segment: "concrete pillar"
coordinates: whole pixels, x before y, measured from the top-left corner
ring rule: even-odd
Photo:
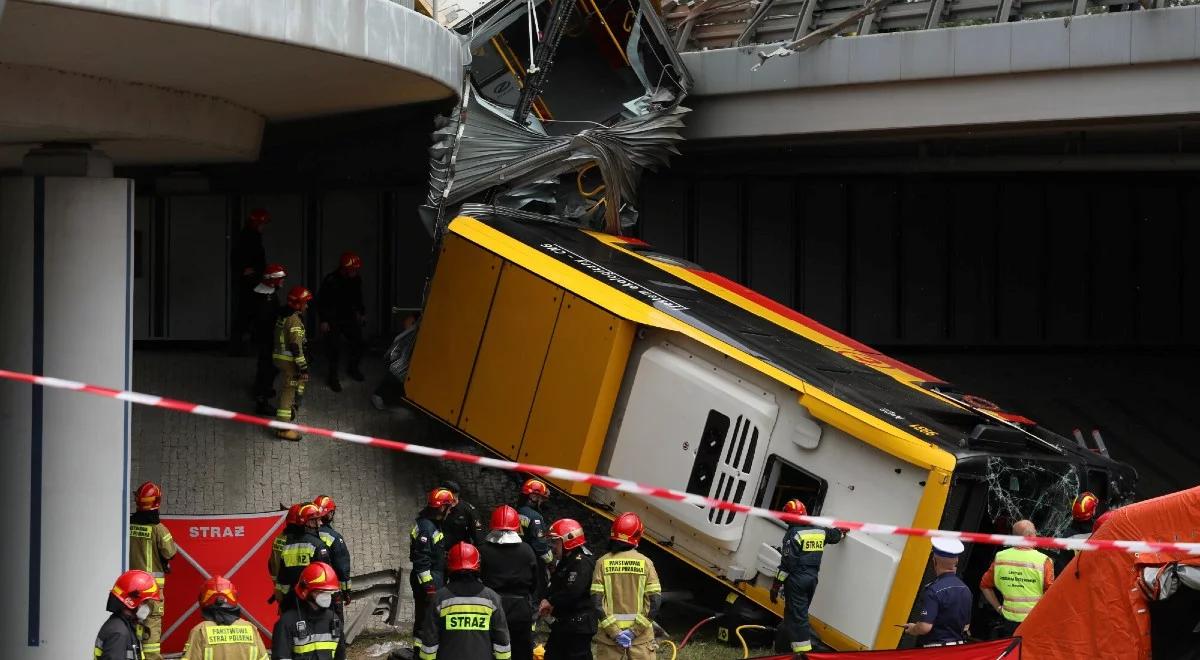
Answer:
[[[8,659],[90,657],[95,634],[105,617],[106,592],[127,563],[127,524],[129,501],[130,405],[80,394],[0,382],[0,438],[4,438],[5,456],[0,462],[0,493],[6,506],[6,615],[0,618],[0,657]],[[38,373],[125,389],[131,384],[131,322],[133,181],[111,178],[111,164],[103,155],[78,147],[65,150],[39,150],[26,158],[26,175],[0,179],[0,305],[5,317],[0,326],[0,365],[8,369]]]

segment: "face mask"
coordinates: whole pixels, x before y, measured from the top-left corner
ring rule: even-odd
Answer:
[[[323,609],[329,608],[332,603],[332,593],[328,592],[319,592],[314,597],[314,603],[319,607]]]
[[[144,621],[148,618],[151,613],[151,607],[149,603],[142,603],[136,611],[136,618],[140,621]]]

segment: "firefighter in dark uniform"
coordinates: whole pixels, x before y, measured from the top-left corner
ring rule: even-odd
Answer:
[[[335,571],[325,562],[314,562],[306,567],[299,575],[294,590],[299,606],[281,614],[273,630],[271,660],[333,660],[343,643],[343,622],[331,607],[335,594],[341,590]]]
[[[347,374],[357,382],[365,379],[358,366],[363,353],[363,327],[366,311],[363,299],[360,272],[363,263],[356,253],[348,251],[341,255],[338,269],[328,274],[323,280],[318,291],[317,304],[320,323],[319,327],[329,363],[328,385],[335,393],[342,390],[339,377],[340,339],[345,338],[349,351],[347,369]]]
[[[293,587],[306,567],[315,562],[321,562],[327,564],[331,561],[331,554],[319,535],[321,517],[319,507],[310,503],[300,505],[297,516],[300,527],[287,535],[281,554],[281,562],[275,577],[276,593],[283,595],[280,599],[280,613],[296,608],[298,604],[297,595],[292,593]]]
[[[106,608],[111,615],[101,627],[97,635],[94,650],[94,660],[142,660],[143,653],[141,625],[150,615],[153,602],[161,602],[161,592],[153,576],[142,570],[131,570],[122,574],[116,581],[110,592]]]
[[[337,507],[333,499],[326,494],[314,498],[313,504],[317,506],[321,513],[321,523],[318,534],[330,552],[331,563],[338,577],[341,587],[341,591],[334,600],[333,608],[339,617],[345,622],[345,606],[350,602],[351,580],[351,556],[344,538],[332,525]],[[342,660],[345,656],[346,648],[341,646],[336,660]]]
[[[418,649],[420,660],[435,660],[440,657],[446,660],[510,660],[512,656],[508,627],[500,596],[480,582],[479,576],[481,563],[479,551],[472,544],[460,543],[451,548],[447,559],[448,583],[435,593],[419,634],[413,642]]]
[[[770,592],[771,603],[777,602],[781,587],[785,592],[785,607],[783,624],[781,628],[781,644],[777,644],[777,650],[795,653],[812,651],[811,632],[808,614],[809,607],[818,583],[818,575],[825,545],[839,543],[845,534],[842,530],[824,528],[805,524],[791,523],[785,533],[778,572]],[[806,516],[808,511],[802,501],[795,499],[787,501],[783,509],[785,513]]]
[[[243,347],[242,342],[254,318],[254,310],[252,302],[252,291],[259,282],[264,272],[266,264],[262,235],[265,226],[270,220],[268,212],[263,209],[255,209],[250,212],[234,242],[230,259],[231,276],[230,281],[231,324],[230,335],[230,352],[234,355],[241,355]]]
[[[1074,539],[1088,539],[1094,531],[1096,515],[1099,505],[1099,497],[1088,491],[1084,491],[1073,500],[1071,508],[1071,515],[1072,521],[1068,529],[1068,537]],[[1078,555],[1078,552],[1063,548],[1056,550],[1047,550],[1046,554],[1051,556],[1056,577],[1062,573],[1073,558]]]
[[[238,592],[236,586],[223,576],[217,575],[206,580],[202,586],[198,600],[203,621],[191,629],[184,647],[182,660],[262,660],[267,655],[262,639],[254,625],[242,617],[243,612],[238,604]]]
[[[961,540],[939,537],[932,539],[933,548],[931,558],[935,575],[934,580],[924,586],[921,596],[918,622],[905,624],[905,633],[917,636],[917,646],[928,647],[959,645],[965,643],[971,615],[973,596],[969,588],[957,575],[958,556],[965,550]]]
[[[515,508],[502,504],[493,511],[490,523],[491,531],[487,534],[485,542],[478,547],[483,566],[482,583],[499,594],[508,626],[513,660],[531,660],[533,651],[532,628],[534,620],[534,596],[542,592],[542,569],[528,544],[524,543],[519,534],[520,520]]]
[[[449,490],[455,497],[456,504],[443,522],[441,528],[445,537],[446,547],[452,547],[459,542],[467,542],[478,547],[483,543],[485,534],[478,510],[472,504],[461,497],[461,486],[455,481],[444,481],[438,486]]]
[[[440,528],[441,523],[455,503],[454,495],[448,490],[443,488],[434,488],[428,495],[427,507],[420,512],[410,532],[410,559],[412,566],[410,585],[414,602],[413,636],[418,637],[430,604],[437,592],[444,584],[446,549],[443,533]]]
[[[549,571],[553,564],[553,555],[546,534],[547,524],[540,510],[542,504],[548,500],[550,493],[547,485],[540,480],[531,478],[525,481],[521,489],[521,496],[516,507],[520,517],[522,537],[524,541],[530,545],[541,564],[548,580]]]
[[[595,566],[595,558],[585,544],[586,540],[582,526],[574,519],[560,519],[551,524],[548,534],[556,561],[546,597],[539,606],[539,617],[553,617],[549,638],[545,646],[545,660],[592,660],[592,639],[598,629],[590,595],[590,585]]]
[[[275,586],[274,592],[268,603],[281,603],[287,593],[280,590],[280,586],[275,580],[282,566],[283,558],[282,554],[288,542],[288,537],[303,532],[304,528],[299,521],[299,511],[304,503],[297,503],[289,506],[285,519],[285,525],[283,531],[272,541],[272,550],[268,560],[268,573]]]
[[[274,384],[278,371],[275,366],[273,356],[275,324],[280,315],[281,304],[278,292],[283,285],[287,270],[282,265],[274,263],[266,266],[262,274],[260,283],[254,287],[250,295],[253,311],[253,321],[251,327],[251,340],[256,356],[256,367],[253,388],[253,394],[256,404],[256,412],[261,415],[271,415],[274,411],[270,404],[271,398],[275,395]]]
[[[160,644],[165,596],[165,579],[177,550],[172,534],[160,521],[160,510],[162,499],[161,487],[152,482],[145,482],[135,491],[136,511],[130,518],[129,568],[148,572],[154,577],[158,587],[158,599],[151,601],[151,614],[143,623],[146,635],[143,641],[144,660],[161,660]]]

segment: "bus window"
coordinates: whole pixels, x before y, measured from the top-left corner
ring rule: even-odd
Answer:
[[[786,502],[791,499],[799,499],[803,501],[810,515],[819,515],[827,489],[827,481],[810,472],[775,455],[771,455],[768,459],[762,483],[755,502],[756,506],[765,507],[775,510],[781,510]]]

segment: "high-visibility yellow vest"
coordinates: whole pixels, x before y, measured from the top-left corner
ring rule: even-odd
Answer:
[[[1001,614],[1009,621],[1022,622],[1028,614],[1042,597],[1044,590],[1046,556],[1031,548],[1008,548],[996,554],[994,562],[994,581],[1003,598]]]

